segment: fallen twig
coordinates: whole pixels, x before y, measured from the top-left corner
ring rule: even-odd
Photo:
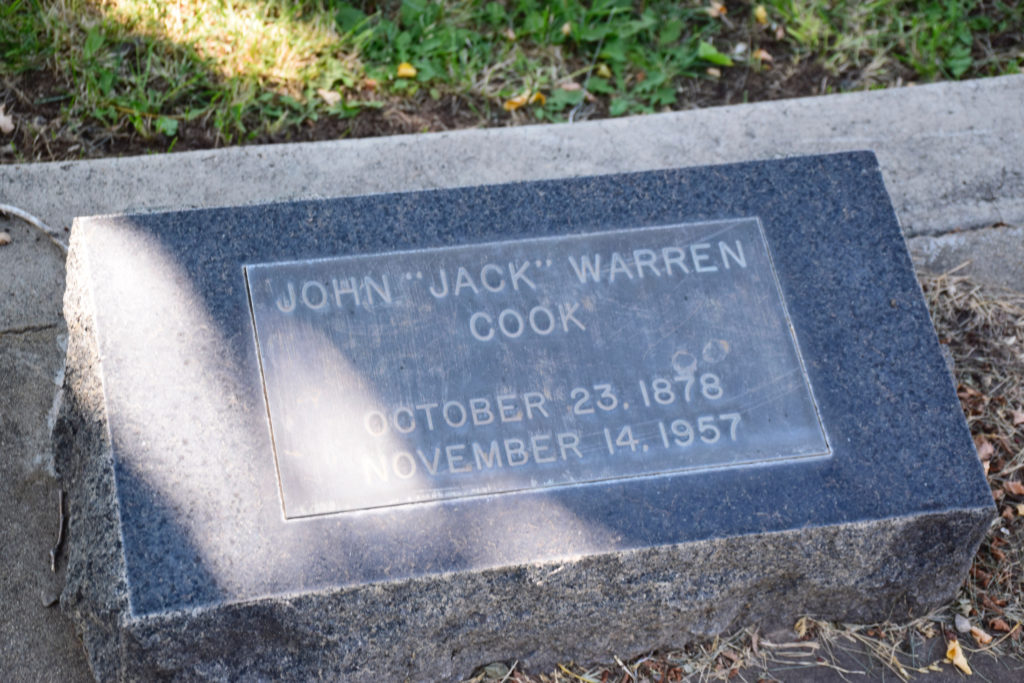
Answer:
[[[67,254],[68,248],[60,239],[58,233],[35,216],[17,207],[7,204],[0,204],[0,214],[17,217],[28,223],[42,232],[47,236],[49,240],[59,247],[63,253]]]

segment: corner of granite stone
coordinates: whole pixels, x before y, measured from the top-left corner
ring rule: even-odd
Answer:
[[[85,262],[87,257],[81,234],[73,230],[67,264],[67,283],[64,298],[64,312],[68,333],[62,404],[53,431],[56,471],[61,486],[67,493],[68,524],[66,531],[67,568],[65,585],[60,598],[61,608],[72,620],[85,648],[92,673],[97,680],[117,680],[121,678],[121,623],[129,608],[126,577],[112,456],[93,312],[93,300]]]

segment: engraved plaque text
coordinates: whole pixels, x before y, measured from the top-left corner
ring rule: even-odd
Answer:
[[[830,454],[758,219],[739,219],[415,251],[245,266],[284,509],[289,518],[466,496]]]

